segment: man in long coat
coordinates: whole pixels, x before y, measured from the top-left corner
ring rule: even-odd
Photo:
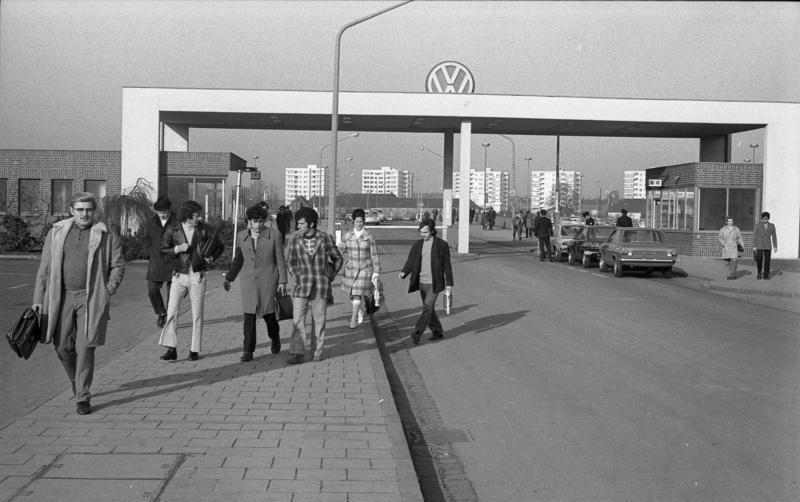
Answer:
[[[271,342],[271,353],[279,354],[281,346],[279,328],[274,305],[276,292],[280,295],[286,295],[287,273],[283,245],[283,239],[278,228],[270,221],[268,212],[262,205],[255,205],[246,210],[248,228],[238,233],[236,253],[228,271],[224,274],[225,280],[222,285],[226,291],[230,291],[230,284],[239,276],[242,297],[243,321],[243,351],[240,361],[247,362],[252,360],[256,345],[256,317],[260,316],[264,319]]]
[[[73,195],[70,204],[71,218],[56,222],[48,233],[43,247],[41,260],[36,277],[32,308],[46,316],[46,343],[52,342],[70,380],[77,403],[77,414],[91,414],[90,387],[93,379],[95,347],[105,344],[107,324],[109,318],[110,296],[115,293],[124,275],[124,260],[119,235],[108,230],[104,223],[95,221],[94,216],[97,204],[93,194],[84,192]]]
[[[173,225],[178,224],[175,214],[170,211],[171,205],[170,200],[165,196],[159,196],[153,206],[156,213],[146,226],[145,242],[149,256],[146,278],[148,285],[148,296],[152,307],[157,317],[156,323],[159,328],[163,328],[167,315],[166,303],[160,289],[166,284],[166,297],[168,298],[170,290],[172,274],[172,259],[161,254],[161,244],[164,233]]]

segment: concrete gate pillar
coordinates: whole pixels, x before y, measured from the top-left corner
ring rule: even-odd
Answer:
[[[469,221],[470,195],[471,144],[472,124],[470,120],[462,120],[460,132],[460,186],[459,193],[460,205],[459,209],[458,242],[457,250],[458,254],[469,254],[469,232],[470,226]]]
[[[162,132],[161,151],[171,151],[188,152],[189,146],[189,128],[187,125],[177,124],[170,124],[161,122]]]

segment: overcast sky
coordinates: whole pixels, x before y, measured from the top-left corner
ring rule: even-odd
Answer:
[[[443,60],[457,60],[472,70],[479,93],[560,96],[800,102],[800,29],[800,3],[791,2],[515,2],[419,0],[347,30],[342,43],[341,90],[349,91],[424,92],[425,75]],[[3,0],[0,4],[0,148],[120,150],[122,86],[265,89],[331,90],[335,34],[342,25],[395,3],[357,1],[139,1]],[[698,160],[698,140],[674,139],[566,138],[561,143],[561,167],[601,178],[605,187],[621,188],[622,171]],[[315,132],[191,130],[191,151],[230,151],[252,162],[255,154],[266,181],[283,186],[283,168],[318,163],[320,147],[328,143],[329,133]],[[425,189],[440,188],[440,159],[419,149],[420,144],[441,153],[440,135],[365,133],[340,145],[340,155],[355,158],[342,164],[345,189],[354,190],[357,170],[388,165],[417,172]],[[522,194],[527,156],[533,169],[553,170],[555,162],[555,137],[515,137],[517,178]],[[495,136],[474,136],[474,158],[484,157],[480,142],[490,141],[489,166],[510,171],[511,143]],[[749,142],[761,142],[761,130],[735,137],[733,161],[752,157]]]

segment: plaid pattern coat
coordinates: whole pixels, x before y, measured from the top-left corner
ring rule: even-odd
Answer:
[[[344,260],[344,267],[343,288],[346,294],[353,296],[360,296],[371,295],[373,290],[372,275],[380,273],[380,265],[374,236],[365,229],[358,238],[353,231],[347,231],[342,240],[342,253]]]
[[[285,256],[288,274],[294,279],[294,287],[290,296],[301,298],[310,298],[312,289],[316,291],[315,298],[327,298],[330,291],[333,279],[342,265],[342,256],[332,236],[317,230],[315,235],[316,241],[313,249],[309,250],[306,245],[303,235],[299,232],[293,233],[287,240],[285,247]]]

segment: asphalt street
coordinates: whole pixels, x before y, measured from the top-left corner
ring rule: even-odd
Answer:
[[[454,441],[452,447],[474,489],[472,500],[613,501],[627,500],[704,501],[797,500],[799,495],[800,441],[798,384],[800,373],[796,314],[717,295],[686,284],[687,279],[637,276],[615,279],[613,275],[560,263],[540,262],[526,249],[492,242],[475,245],[476,256],[454,257],[455,307],[450,316],[443,316],[445,340],[408,347],[420,382],[404,382],[410,386],[424,386],[437,409],[443,430],[462,431],[468,440]],[[382,262],[387,280],[388,308],[400,334],[406,337],[419,313],[419,296],[404,294],[408,284],[395,277],[409,246],[383,246]]]

